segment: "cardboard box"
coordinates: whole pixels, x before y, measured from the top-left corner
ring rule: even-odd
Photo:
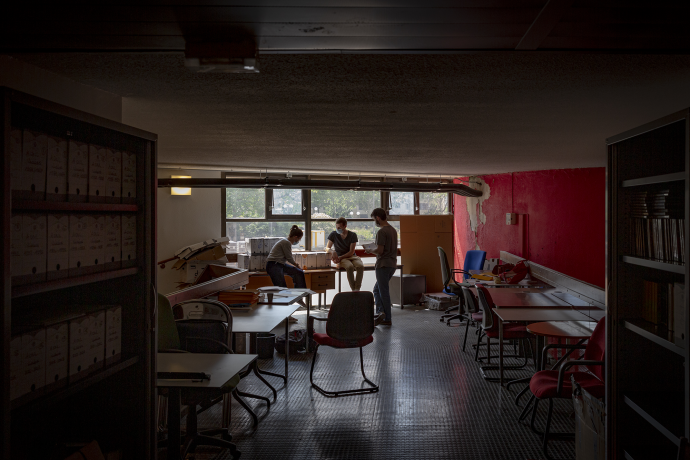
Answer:
[[[266,267],[268,255],[261,255],[260,258],[260,264],[259,262],[260,268],[257,270],[260,271],[266,271]]]
[[[45,383],[46,346],[46,332],[44,328],[33,330],[22,334],[21,357],[24,389],[22,393],[31,395],[31,399],[42,394]]]
[[[87,242],[89,229],[88,228],[88,220],[86,215],[77,214],[73,214],[69,216],[69,276],[78,276],[84,274],[89,255]]]
[[[239,269],[234,268],[221,265],[216,265],[208,264],[201,275],[198,279],[197,284],[209,281],[216,278],[231,275],[236,275],[233,279],[237,281],[236,285],[246,285],[249,279],[247,271],[241,274]]]
[[[22,230],[23,226],[23,215],[13,215],[11,218],[11,224],[10,232],[11,236],[10,251],[10,270],[13,285],[18,284],[20,275],[24,272],[23,263],[23,234]]]
[[[247,254],[238,254],[237,257],[237,265],[239,269],[249,269],[249,260],[250,256]]]
[[[317,255],[317,267],[320,268],[328,268],[330,265],[330,254],[329,254],[325,252],[318,252]]]
[[[89,153],[88,144],[71,140],[68,142],[68,165],[67,176],[68,180],[67,191],[68,195],[67,199],[71,202],[86,202],[88,198],[89,166]]]
[[[88,201],[91,202],[101,203],[105,202],[106,172],[106,148],[94,145],[89,145],[88,179]]]
[[[51,201],[66,201],[67,197],[67,166],[68,161],[67,140],[59,137],[51,136],[47,136],[47,147],[46,200]]]
[[[190,284],[199,284],[199,278],[202,274],[208,265],[218,265],[225,266],[225,261],[188,261],[186,265],[185,280],[184,282]]]
[[[22,216],[22,270],[18,280],[18,284],[28,284],[45,281],[46,279],[47,255],[47,219],[46,215],[27,214]]]
[[[182,258],[177,260],[177,262],[173,265],[172,269],[180,269],[186,264],[188,260],[226,260],[225,250],[222,245],[218,244],[217,246],[213,246],[209,249],[192,255],[186,259]]]
[[[21,194],[20,190],[22,185],[22,140],[23,136],[21,128],[12,127],[10,133],[10,178],[12,194],[14,198],[20,198]]]
[[[281,238],[271,237],[267,238],[264,238],[263,244],[264,248],[264,253],[268,255],[270,254],[272,250],[275,245]]]
[[[70,382],[78,380],[88,375],[89,371],[89,364],[87,361],[88,353],[89,327],[90,319],[85,315],[81,315],[70,319],[69,324],[69,376]]]
[[[67,277],[69,268],[69,216],[64,214],[48,214],[47,219],[47,279],[50,280]]]
[[[33,200],[45,200],[47,155],[46,153],[47,141],[47,136],[44,134],[27,130],[23,130],[22,155],[22,183],[17,198]]]
[[[105,310],[100,310],[87,314],[88,322],[88,328],[86,348],[87,355],[85,360],[90,372],[102,368],[105,364],[104,356],[105,352]]]
[[[606,455],[605,420],[606,416],[604,403],[595,398],[590,394],[583,390],[581,391],[573,391],[573,401],[575,416],[575,447],[577,460],[606,460]],[[578,388],[575,384],[573,388]]]
[[[122,192],[121,197],[123,203],[136,204],[136,190],[137,186],[136,177],[136,154],[129,152],[122,152]]]
[[[137,251],[136,244],[137,226],[136,219],[136,215],[123,214],[121,217],[121,245],[122,251],[121,264],[123,268],[136,266]]]
[[[12,336],[10,346],[10,399],[14,400],[23,395],[25,388],[22,369],[22,337],[21,333],[16,335]]]
[[[122,153],[116,150],[106,149],[106,202],[111,203],[120,203],[122,191]]]
[[[262,266],[262,255],[258,254],[251,254],[250,257],[250,266],[249,270],[252,271],[261,271],[265,269],[265,266]]]
[[[311,252],[307,254],[307,266],[309,269],[313,269],[317,268],[318,264],[317,263],[317,255],[315,252]]]
[[[121,240],[122,236],[121,231],[121,216],[118,214],[110,214],[105,216],[104,227],[104,269],[109,270],[114,270],[121,267]]]
[[[105,270],[104,262],[105,252],[105,216],[101,215],[90,215],[87,217],[88,233],[88,240],[87,244],[88,248],[88,258],[89,264],[87,272],[99,272]]]
[[[46,392],[48,392],[67,385],[69,373],[69,321],[62,321],[53,324],[47,325],[46,329]]]
[[[105,311],[105,364],[109,365],[120,360],[121,359],[122,325],[122,309],[120,305],[108,307]]]
[[[246,248],[247,253],[251,255],[256,254],[263,254],[264,252],[263,248],[264,238],[245,238],[245,242]]]

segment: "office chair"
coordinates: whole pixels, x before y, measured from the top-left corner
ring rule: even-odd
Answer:
[[[464,263],[463,269],[450,269],[445,251],[442,247],[437,247],[440,259],[442,276],[444,287],[443,292],[460,297],[458,307],[452,307],[446,310],[440,319],[441,322],[446,321],[448,326],[453,319],[462,319],[462,308],[464,301],[461,288],[463,283],[458,283],[455,279],[455,274],[459,273],[463,275],[463,280],[467,279],[471,276],[468,270],[482,270],[486,256],[486,251],[476,250],[467,251]],[[459,309],[459,314],[449,313]]]
[[[477,307],[477,303],[474,295],[468,287],[462,286],[462,291],[465,302],[465,309],[462,317],[466,322],[465,336],[463,340],[463,352],[465,351],[470,322],[471,323],[478,325],[482,324],[483,312]],[[478,329],[477,333],[479,333]]]
[[[322,318],[310,316],[308,324],[309,335],[314,338],[315,346],[310,375],[311,385],[324,396],[333,397],[352,395],[366,393],[375,393],[379,391],[379,387],[367,378],[364,371],[363,356],[362,348],[373,342],[373,333],[375,328],[374,315],[374,298],[372,292],[346,292],[335,294],[327,318]],[[350,348],[359,348],[361,371],[364,381],[372,387],[335,391],[328,391],[314,383],[313,375],[318,349],[322,345],[341,349]],[[326,321],[326,333],[314,333],[314,320]]]

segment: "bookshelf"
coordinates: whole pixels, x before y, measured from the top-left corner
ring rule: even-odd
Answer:
[[[0,458],[50,458],[51,451],[60,444],[96,439],[104,450],[121,451],[124,458],[155,458],[155,371],[156,231],[155,227],[156,165],[157,135],[6,88],[0,88],[3,161],[0,166],[3,179],[1,236],[3,244],[0,329],[2,333],[0,348],[3,357],[0,381],[0,429],[3,437],[0,443]],[[122,313],[121,358],[94,368],[78,378],[70,379],[59,388],[50,388],[29,398],[11,399],[10,380],[11,340],[22,322],[29,318],[37,324],[57,313],[86,313],[80,310],[93,305],[120,305]],[[132,164],[136,184],[128,198],[104,197],[102,202],[70,202],[67,197],[46,199],[13,196],[16,184],[11,156],[12,132],[19,130],[43,133],[60,139],[136,154]],[[11,216],[36,215],[76,215],[133,218],[132,233],[136,246],[133,257],[112,267],[101,260],[102,266],[91,272],[70,271],[57,277],[15,284],[11,269]]]
[[[675,456],[681,437],[690,435],[690,387],[688,325],[688,250],[685,243],[688,239],[689,192],[688,175],[690,168],[690,108],[670,115],[608,139],[607,190],[607,302],[609,320],[607,324],[607,395],[607,458],[618,459],[648,458],[648,454]]]

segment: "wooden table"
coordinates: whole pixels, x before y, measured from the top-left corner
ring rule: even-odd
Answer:
[[[488,288],[527,288],[540,289],[549,288],[552,287],[548,284],[539,280],[523,280],[515,284],[501,283],[497,284],[493,281],[485,281],[471,278],[465,281],[472,284],[480,283],[484,285]]]
[[[321,307],[321,295],[324,294],[324,305],[325,303],[325,294],[328,289],[335,289],[335,274],[338,270],[334,268],[321,268],[317,269],[308,269],[304,270],[306,286],[318,294],[319,310]],[[249,282],[246,286],[246,289],[255,289],[266,286],[274,286],[270,277],[265,271],[249,272]],[[311,295],[307,300],[308,304],[311,305]],[[287,274],[285,278],[290,278]]]
[[[499,319],[499,379],[501,386],[504,382],[503,367],[503,322],[532,322],[555,321],[587,321],[591,319],[597,321],[605,316],[605,311],[592,306],[592,310],[585,313],[581,311],[570,308],[507,308],[492,308]]]
[[[168,353],[157,353],[157,372],[202,372],[210,375],[210,380],[197,381],[180,379],[157,379],[157,387],[168,389],[168,438],[167,459],[172,460],[181,460],[180,445],[181,447],[180,422],[181,388],[220,388],[237,373],[257,359],[257,355],[243,354]]]
[[[497,289],[493,289],[490,294],[496,308],[572,308],[572,305],[556,297],[549,293],[544,293],[522,292],[510,290]]]
[[[579,340],[578,344],[591,337],[593,331],[592,327],[581,325],[582,321],[556,321],[552,322],[543,322],[533,323],[526,326],[527,330],[537,337],[537,346],[536,369],[541,371],[542,355],[539,351],[543,349],[545,345],[546,339],[550,338],[563,339],[574,339]]]
[[[338,293],[342,292],[342,273],[347,271],[341,268],[342,269],[335,269],[338,273]],[[403,296],[404,291],[403,288],[403,281],[405,277],[401,276],[400,281],[400,305],[401,309],[404,309]],[[364,271],[375,271],[375,264],[363,264]],[[403,264],[396,264],[396,269],[400,269],[402,276],[403,268]]]

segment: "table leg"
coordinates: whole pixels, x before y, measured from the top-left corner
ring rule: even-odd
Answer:
[[[341,289],[342,287],[342,273],[339,269],[338,271],[338,291],[339,293],[343,291]]]
[[[168,426],[168,441],[167,456],[168,460],[181,460],[181,454],[180,415],[181,395],[179,387],[170,387],[168,390],[168,416],[167,420]]]
[[[503,322],[499,317],[499,382],[502,387],[504,383],[503,355],[504,353],[504,346],[503,342],[504,338],[504,327]],[[488,349],[489,357],[491,352]]]
[[[401,264],[400,273],[400,304],[401,310],[404,309],[404,305],[403,292],[404,292],[403,285],[403,278],[404,280],[403,271],[403,267]]]
[[[285,349],[285,370],[284,377],[285,385],[287,385],[288,379],[288,372],[289,350],[289,317],[286,317],[285,322],[285,330],[286,342]]]

